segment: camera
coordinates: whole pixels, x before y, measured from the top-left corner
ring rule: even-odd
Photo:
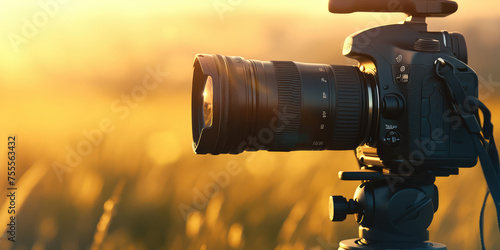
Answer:
[[[339,171],[339,179],[347,181],[361,181],[352,199],[348,200],[342,196],[330,196],[329,213],[331,221],[344,221],[348,214],[354,214],[359,225],[359,238],[341,241],[338,249],[446,249],[445,245],[429,241],[428,229],[439,206],[438,189],[434,184],[436,177],[458,174],[459,168],[476,166],[478,157],[488,186],[479,223],[483,226],[485,202],[490,193],[495,203],[498,222],[500,226],[500,162],[493,136],[491,113],[478,98],[478,77],[469,66],[466,42],[462,34],[443,31],[428,31],[426,21],[427,17],[446,17],[459,9],[455,1],[446,0],[329,0],[329,10],[333,13],[372,12],[403,12],[409,16],[403,23],[370,28],[353,34],[346,38],[342,54],[359,62],[356,66],[304,63],[288,61],[263,61],[218,55],[199,54],[195,57],[192,90],[192,115],[193,149],[198,154],[238,154],[245,151],[342,150],[354,150],[359,163],[360,171]],[[485,245],[481,229],[481,243]]]
[[[314,150],[354,150],[361,164],[366,166],[388,168],[396,174],[405,161],[420,170],[430,170],[440,174],[450,174],[458,167],[471,167],[477,164],[477,153],[473,145],[472,137],[460,123],[444,92],[442,81],[435,73],[435,60],[443,58],[457,69],[462,86],[468,96],[478,97],[478,80],[476,74],[467,64],[467,51],[465,39],[462,34],[427,30],[426,17],[443,17],[455,12],[459,6],[453,1],[422,0],[390,1],[336,1],[329,2],[329,10],[334,13],[347,13],[358,11],[404,12],[412,17],[403,23],[372,28],[350,35],[345,41],[342,54],[358,61],[358,66],[301,63],[288,61],[260,61],[228,56],[199,54],[195,57],[192,96],[193,150],[199,154],[236,154],[246,151],[264,150],[275,151]]]

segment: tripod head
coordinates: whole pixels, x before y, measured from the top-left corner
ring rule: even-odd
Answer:
[[[414,17],[445,17],[452,14],[457,11],[458,7],[456,2],[448,0],[329,0],[329,11],[332,13],[342,14],[340,13],[366,12],[401,12]]]
[[[342,196],[331,196],[329,202],[329,214],[332,221],[344,221],[348,214],[354,214],[356,220],[360,226],[359,231],[360,239],[343,240],[340,244],[340,249],[395,249],[418,250],[446,250],[445,246],[439,243],[427,242],[429,235],[427,229],[431,223],[434,215],[438,208],[438,191],[434,183],[436,177],[430,172],[404,177],[372,171],[359,171],[355,172],[339,172],[339,179],[347,181],[363,181],[356,191],[353,199],[348,200]]]

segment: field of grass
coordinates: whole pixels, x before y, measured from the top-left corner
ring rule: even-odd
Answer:
[[[16,54],[8,40],[0,42],[0,54],[4,59],[0,69],[0,140],[6,140],[8,135],[17,135],[17,241],[13,245],[4,236],[0,241],[0,249],[286,249],[337,249],[339,240],[357,237],[357,224],[352,217],[341,223],[328,222],[328,195],[351,196],[359,183],[338,181],[337,171],[357,169],[357,164],[351,151],[273,153],[262,152],[214,156],[195,155],[192,150],[190,97],[192,61],[196,53],[213,53],[243,56],[248,59],[285,60],[339,64],[354,64],[341,56],[342,41],[349,34],[372,25],[400,21],[402,15],[392,15],[380,22],[381,15],[342,17],[292,11],[244,11],[248,2],[244,1],[221,20],[214,10],[176,12],[137,4],[116,9],[111,3],[101,7],[79,3],[68,3]],[[431,240],[448,245],[449,249],[479,249],[479,214],[486,187],[481,168],[461,169],[460,175],[437,179],[440,195],[440,207],[429,230]],[[498,70],[500,63],[500,20],[488,16],[470,19],[453,16],[448,20],[432,20],[430,29],[461,31],[468,40],[470,64],[480,76],[482,97],[492,110],[495,124],[500,124],[500,74]],[[485,235],[488,249],[500,248],[500,239],[493,205],[490,199],[486,211]],[[0,29],[6,34],[21,30],[21,17],[34,15],[38,8],[35,4],[18,16],[10,15],[15,22]],[[137,91],[151,71],[160,72],[150,77],[158,84],[142,92]],[[5,232],[8,201],[4,199],[0,213],[0,229]],[[6,194],[6,170],[0,171],[0,189]],[[0,150],[1,159],[7,159],[6,147]]]

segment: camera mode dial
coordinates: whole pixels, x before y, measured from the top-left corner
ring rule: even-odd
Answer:
[[[426,52],[435,53],[440,52],[440,42],[437,40],[429,38],[423,38],[417,40],[414,45],[414,49],[421,52]]]

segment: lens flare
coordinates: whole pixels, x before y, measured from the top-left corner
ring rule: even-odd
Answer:
[[[212,77],[210,76],[209,75],[206,81],[204,90],[203,95],[203,111],[204,117],[205,127],[211,127],[213,122],[213,84]]]

